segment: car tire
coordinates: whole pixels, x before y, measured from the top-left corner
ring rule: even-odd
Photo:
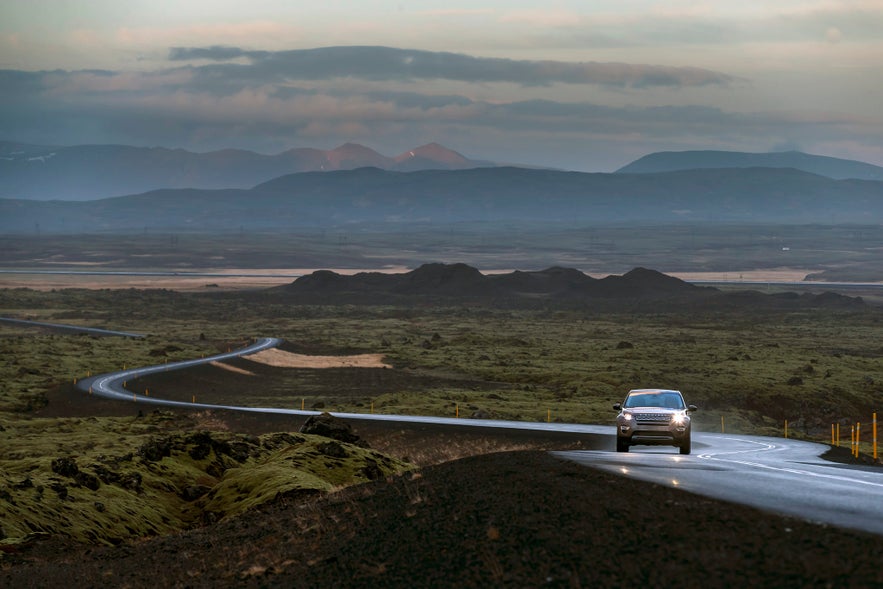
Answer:
[[[629,444],[628,440],[617,438],[616,447],[617,452],[629,452]]]
[[[681,456],[682,455],[689,455],[691,452],[691,440],[688,438],[686,441],[681,444],[679,448]]]

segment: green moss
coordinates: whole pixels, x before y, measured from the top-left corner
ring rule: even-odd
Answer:
[[[0,494],[6,507],[0,521],[7,543],[17,542],[34,532],[58,534],[86,542],[115,543],[127,538],[160,534],[195,526],[211,517],[234,515],[276,498],[303,492],[326,492],[336,487],[370,480],[366,473],[391,474],[409,466],[368,450],[316,437],[274,433],[258,437],[219,432],[192,431],[195,425],[190,419],[157,412],[141,419],[75,419],[5,420],[0,436],[0,446],[11,449],[0,457]],[[324,461],[323,446],[338,445],[346,452],[346,460]]]
[[[280,497],[300,497],[315,494],[393,474],[409,468],[407,464],[390,458],[372,450],[315,436],[303,436],[304,442],[277,450],[268,456],[246,466],[227,470],[221,480],[206,496],[206,500],[201,502],[202,510],[224,516],[235,515]]]

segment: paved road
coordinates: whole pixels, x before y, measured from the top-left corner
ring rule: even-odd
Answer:
[[[883,534],[883,469],[845,466],[825,461],[819,457],[828,449],[825,445],[778,438],[702,433],[693,433],[693,455],[681,456],[675,448],[637,447],[626,453],[616,453],[613,426],[391,415],[335,413],[338,417],[351,420],[430,424],[478,428],[492,428],[577,433],[595,450],[554,453],[559,457],[592,467],[705,495],[819,522]],[[203,363],[243,356],[280,345],[281,339],[264,338],[245,348],[204,358],[101,375],[79,381],[77,387],[96,395],[124,401],[157,405],[295,415],[317,415],[318,411],[189,403],[136,395],[122,387],[123,382],[157,372],[186,368]]]
[[[113,336],[137,338],[145,338],[144,334],[101,329],[97,328],[79,326],[67,324],[62,324],[42,322],[26,320],[12,318],[0,317],[0,322],[2,322],[30,327],[48,328],[53,330],[104,336]]]
[[[792,516],[833,525],[867,531],[883,536],[883,468],[840,465],[820,459],[820,455],[828,449],[826,445],[779,438],[720,434],[694,433],[694,455],[680,456],[674,448],[653,447],[631,448],[629,453],[592,451],[555,452],[558,456],[578,463],[623,475]]]
[[[192,403],[139,395],[124,388],[124,382],[156,373],[187,368],[207,363],[245,356],[280,345],[283,340],[276,338],[261,338],[251,345],[228,352],[191,360],[170,363],[103,374],[78,380],[76,386],[80,391],[115,400],[163,406],[233,410],[258,413],[308,416],[321,414],[321,411],[289,409],[274,407],[253,407],[200,403]],[[475,427],[517,429],[540,431],[551,431],[577,433],[607,437],[610,429],[600,426],[577,424],[517,422],[493,420],[447,418],[441,417],[376,414],[334,413],[338,417],[356,420],[470,426]]]
[[[249,346],[229,352],[192,360],[182,361],[103,374],[79,380],[76,385],[79,390],[99,396],[112,399],[168,406],[251,410],[247,408],[197,403],[197,404],[162,399],[146,396],[139,396],[123,387],[124,382],[152,374],[166,371],[182,369],[215,361],[219,361],[255,353],[262,350],[278,346],[282,340],[275,338],[261,338]]]

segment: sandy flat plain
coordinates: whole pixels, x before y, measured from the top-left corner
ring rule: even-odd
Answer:
[[[304,355],[272,348],[243,357],[243,359],[276,367],[293,368],[391,368],[389,364],[383,363],[383,354],[364,354],[341,356]]]
[[[208,276],[182,274],[165,276],[18,273],[12,274],[0,274],[0,288],[28,288],[36,290],[46,290],[70,288],[93,289],[165,289],[179,291],[240,290],[268,288],[292,283],[299,276],[307,275],[321,268],[236,269],[209,269],[188,270],[188,273],[213,274]],[[690,281],[801,282],[810,271],[806,269],[784,267],[759,270],[740,270],[725,272],[665,272],[671,276]],[[350,275],[362,272],[405,273],[413,269],[400,266],[368,269],[336,268],[326,269],[342,275]],[[515,269],[481,270],[486,274],[510,273]],[[595,278],[603,278],[608,274],[586,273]]]
[[[310,274],[320,268],[232,269],[191,269],[176,275],[152,276],[129,274],[80,274],[83,268],[77,268],[66,274],[27,273],[23,271],[7,274],[0,274],[0,288],[28,288],[36,290],[46,290],[70,288],[93,289],[165,289],[178,291],[237,290],[268,288],[288,284],[300,276]],[[408,272],[410,268],[400,267],[386,267],[375,269],[332,268],[328,269],[339,274],[351,275],[361,272],[380,272],[391,273]]]
[[[298,354],[277,349],[268,349],[242,358],[250,361],[275,367],[290,368],[324,369],[329,368],[391,368],[391,365],[384,363],[382,354],[368,354],[333,356],[311,355]],[[243,375],[254,376],[254,373],[246,369],[215,361],[210,363],[216,367]]]

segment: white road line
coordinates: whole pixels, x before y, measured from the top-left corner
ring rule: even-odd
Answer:
[[[813,478],[827,479],[845,483],[851,483],[864,485],[872,487],[883,488],[883,483],[879,483],[850,477],[815,472],[787,467],[779,467],[761,463],[744,460],[736,460],[717,457],[722,456],[787,449],[774,444],[741,439],[725,438],[729,440],[754,444],[761,446],[763,448],[698,455],[697,458],[708,460],[735,464]]]
[[[719,460],[715,456],[733,455],[766,451],[777,449],[782,449],[774,444],[749,440],[727,437],[722,439],[737,442],[755,444],[764,447],[760,448],[754,448],[743,450],[725,452],[711,453],[706,453],[697,455],[698,458],[714,460]]]

